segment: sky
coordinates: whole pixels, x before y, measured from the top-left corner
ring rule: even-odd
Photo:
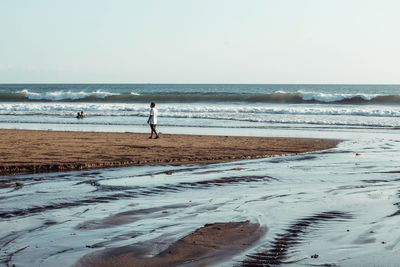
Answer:
[[[400,15],[400,1],[396,0],[192,0],[34,0],[0,0],[0,83],[251,83],[327,83],[400,84]]]

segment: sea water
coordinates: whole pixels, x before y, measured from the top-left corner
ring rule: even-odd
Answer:
[[[162,132],[180,132],[175,128],[246,128],[250,131],[254,128],[296,127],[309,128],[376,128],[395,129],[400,127],[400,86],[394,85],[190,85],[117,84],[1,84],[0,89],[0,128],[13,128],[112,131],[147,131],[146,123],[149,111],[149,102],[155,102],[159,111],[159,127]],[[87,116],[84,120],[75,119],[76,113],[84,110]]]
[[[60,173],[9,176],[0,178],[1,183],[22,182],[24,187],[0,188],[0,264],[21,266],[39,266],[72,265],[86,254],[109,248],[128,246],[145,249],[143,256],[155,255],[184,236],[207,223],[251,220],[265,228],[267,233],[247,250],[215,266],[247,266],[249,262],[263,266],[267,255],[279,255],[275,259],[278,266],[398,266],[400,259],[400,173],[399,160],[400,146],[398,86],[354,85],[14,85],[2,85],[1,114],[1,128],[48,129],[99,131],[148,131],[146,124],[150,101],[155,101],[160,112],[159,125],[161,131],[168,133],[210,134],[330,138],[343,140],[337,148],[303,155],[284,156],[199,166],[144,166]],[[74,113],[81,110],[88,114],[84,120],[74,119]],[[129,95],[130,100],[116,101],[113,96]],[[118,217],[118,223],[110,224],[104,223]]]

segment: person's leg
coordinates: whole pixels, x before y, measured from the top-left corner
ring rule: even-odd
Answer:
[[[157,139],[158,137],[159,139],[159,136],[156,130],[156,126],[154,123],[152,126],[151,124],[152,130],[152,135],[154,131],[155,134]]]
[[[151,139],[153,135],[153,130],[154,132],[153,127],[153,125],[151,124],[150,123],[151,133],[149,137],[149,139]]]

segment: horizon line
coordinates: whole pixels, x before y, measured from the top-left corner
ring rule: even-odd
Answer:
[[[12,82],[6,83],[0,83],[0,85],[4,85],[35,84],[69,84],[73,85],[86,84],[115,84],[136,85],[400,85],[400,83],[171,83],[165,82],[167,83],[157,82]]]

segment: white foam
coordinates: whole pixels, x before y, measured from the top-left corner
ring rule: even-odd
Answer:
[[[370,100],[378,96],[378,94],[347,94],[329,93],[315,92],[311,92],[300,90],[299,89],[298,93],[302,98],[302,99],[307,101],[314,100],[322,102],[334,102],[343,100],[348,99],[356,98],[357,97],[361,98],[365,100]]]
[[[26,89],[24,90],[17,92],[25,95],[28,99],[35,100],[49,100],[54,101],[69,100],[73,100],[82,99],[84,98],[92,95],[101,98],[103,98],[114,95],[119,95],[119,93],[113,93],[105,91],[99,90],[94,91],[90,92],[78,91],[62,91],[46,92],[42,93],[30,92],[30,91]]]
[[[243,116],[250,117],[256,115],[262,115],[267,116],[273,114],[302,115],[332,115],[336,116],[349,115],[371,117],[400,117],[400,107],[396,106],[382,106],[336,105],[332,106],[311,104],[309,105],[255,105],[251,106],[245,105],[188,105],[165,104],[157,106],[162,117],[167,114],[183,116],[192,116],[198,114],[210,114],[210,116],[222,115]],[[63,114],[77,110],[83,110],[91,113],[95,115],[102,115],[111,114],[115,115],[129,113],[147,113],[149,109],[148,104],[106,103],[67,103],[69,102],[45,103],[28,102],[20,103],[9,103],[0,103],[0,114],[10,114],[14,113],[30,115],[32,112],[52,115]],[[51,97],[61,97],[56,94]]]

